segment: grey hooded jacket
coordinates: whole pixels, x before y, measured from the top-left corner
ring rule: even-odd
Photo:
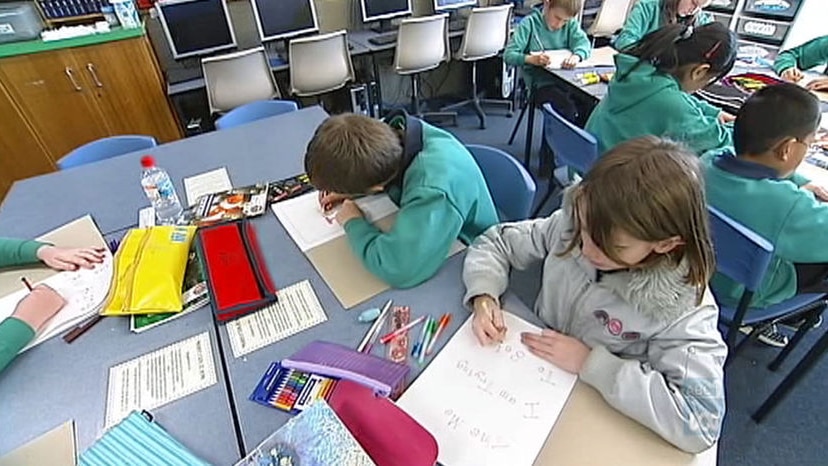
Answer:
[[[611,406],[652,430],[680,449],[694,453],[705,450],[717,441],[725,411],[722,367],[728,351],[717,329],[718,309],[710,293],[706,291],[701,305],[696,306],[696,290],[684,282],[686,267],[659,266],[645,270],[621,271],[605,274],[598,280],[595,268],[576,249],[563,258],[555,254],[564,251],[572,234],[570,196],[568,191],[562,208],[547,218],[497,225],[490,228],[472,244],[465,259],[463,277],[467,290],[464,301],[469,306],[473,297],[483,294],[499,297],[506,291],[510,268],[525,269],[533,263],[544,261],[541,289],[534,306],[534,312],[551,328],[579,339],[592,349],[579,375],[581,380],[597,389]]]

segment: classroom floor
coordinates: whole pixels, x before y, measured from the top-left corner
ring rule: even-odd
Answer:
[[[823,465],[827,462],[819,444],[825,437],[828,406],[824,401],[828,386],[828,358],[824,358],[813,370],[766,419],[762,424],[757,424],[749,417],[758,407],[825,329],[821,328],[811,332],[776,374],[765,367],[777,355],[777,350],[761,345],[754,345],[740,354],[728,370],[726,376],[726,396],[728,407],[719,452],[719,465],[734,466],[744,465],[757,466],[789,464],[806,465]],[[476,116],[462,115],[456,128],[446,127],[465,143],[489,145],[504,150],[522,161],[525,131],[521,131],[511,147],[506,143],[517,117],[489,115],[487,130],[478,130]],[[520,298],[531,308],[538,290],[540,267],[533,270],[513,274],[513,287]],[[535,156],[532,170],[538,184],[537,201],[545,192],[547,183],[546,179],[537,180],[537,162]],[[538,150],[540,138],[540,113],[536,118],[534,153]],[[557,206],[557,199],[548,203],[542,214],[547,215]]]

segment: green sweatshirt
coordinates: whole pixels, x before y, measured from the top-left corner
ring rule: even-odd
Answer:
[[[666,137],[685,143],[698,154],[711,150],[732,145],[732,128],[722,124],[717,119],[720,109],[693,96],[682,90],[677,80],[671,75],[660,72],[649,63],[642,63],[633,71],[625,76],[639,60],[633,56],[618,53],[615,57],[617,72],[609,85],[607,94],[596,107],[587,122],[586,129],[598,139],[599,155],[626,140],[647,135]]]
[[[638,0],[629,14],[622,29],[614,43],[614,47],[618,50],[622,50],[637,42],[649,33],[661,28],[662,24],[661,6],[662,0]],[[700,26],[713,22],[712,16],[706,12],[702,11],[696,15],[695,26]]]
[[[800,46],[781,52],[777,57],[774,63],[774,70],[780,75],[786,70],[795,66],[801,70],[805,70],[828,63],[828,36],[824,36],[812,40]],[[824,71],[828,74],[828,68]]]
[[[584,59],[589,58],[591,51],[591,43],[575,18],[568,20],[560,30],[549,29],[541,10],[536,10],[524,18],[515,29],[503,55],[505,63],[511,66],[522,66],[524,79],[529,90],[535,84],[538,88],[553,84],[556,80],[547,70],[525,63],[525,56],[533,52],[567,49]]]
[[[472,156],[462,144],[449,133],[408,116],[405,141],[407,165],[401,180],[401,185],[389,187],[388,194],[400,209],[390,232],[384,233],[363,218],[349,220],[344,227],[352,250],[361,260],[368,270],[392,286],[398,288],[413,287],[427,280],[437,272],[446,259],[452,243],[458,238],[468,244],[489,227],[498,223],[497,213],[481,171]]]
[[[0,322],[0,372],[15,358],[19,351],[27,345],[35,337],[35,332],[29,325],[14,317],[9,317]],[[44,243],[6,238],[0,238],[0,267],[6,267],[37,263],[36,252]]]
[[[733,156],[733,151],[726,150],[705,154],[702,159],[706,167],[706,191],[709,204],[741,223],[772,243],[775,249],[767,274],[753,298],[752,306],[760,308],[769,306],[790,298],[796,294],[797,286],[795,263],[828,263],[828,247],[825,243],[825,233],[828,229],[828,205],[817,200],[811,192],[798,187],[793,179],[780,179],[774,169]],[[716,274],[711,281],[711,286],[719,300],[730,306],[736,306],[745,288],[726,277]]]

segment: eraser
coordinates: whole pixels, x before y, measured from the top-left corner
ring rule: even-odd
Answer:
[[[378,318],[381,312],[379,308],[371,308],[362,312],[358,317],[358,321],[365,323],[372,322]]]

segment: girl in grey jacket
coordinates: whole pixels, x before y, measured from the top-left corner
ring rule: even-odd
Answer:
[[[566,190],[562,207],[548,218],[496,225],[477,238],[466,255],[463,276],[467,291],[464,301],[474,309],[473,328],[481,344],[497,344],[506,330],[498,299],[507,289],[510,268],[522,269],[543,261],[542,285],[533,310],[551,328],[538,334],[521,334],[522,341],[533,354],[579,376],[581,380],[597,389],[611,406],[654,431],[682,450],[695,453],[705,450],[717,441],[725,411],[723,364],[728,351],[717,329],[718,310],[706,286],[714,267],[699,159],[680,145],[652,136],[622,143],[602,157],[580,183]]]

